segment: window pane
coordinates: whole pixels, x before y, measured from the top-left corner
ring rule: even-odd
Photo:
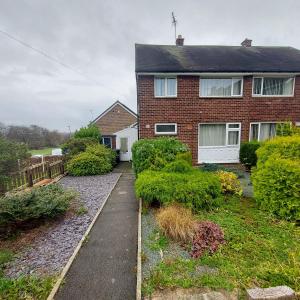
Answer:
[[[239,128],[240,125],[238,124],[230,124],[229,123],[228,128]]]
[[[218,96],[222,97],[227,96],[231,96],[231,90],[232,80],[231,78],[229,79],[201,79],[200,84],[200,92],[201,96]]]
[[[224,146],[226,143],[226,125],[224,124],[201,124],[200,126],[199,141],[199,145],[202,146]]]
[[[232,95],[238,96],[242,94],[242,79],[233,79],[232,82],[233,86],[233,90]]]
[[[258,140],[258,136],[259,124],[251,124],[250,134],[250,138],[251,142],[253,140]]]
[[[120,151],[124,153],[127,152],[128,152],[128,138],[124,137],[126,138],[120,138]]]
[[[253,83],[254,85],[253,90],[253,94],[256,95],[260,95],[261,93],[262,82],[262,78],[254,78],[254,82]]]
[[[163,78],[155,78],[154,82],[155,96],[165,96],[165,79]]]
[[[176,79],[174,78],[168,78],[167,81],[167,95],[170,96],[175,96],[176,94]]]
[[[239,143],[239,131],[229,131],[228,134],[228,145],[238,145]]]
[[[111,142],[111,138],[109,137],[103,137],[102,141],[104,145],[110,148],[112,148]]]
[[[163,124],[157,124],[156,127],[156,132],[161,133],[175,133],[176,131],[176,125],[174,124],[167,124],[161,125]]]
[[[293,91],[293,78],[264,78],[263,95],[292,95]]]
[[[276,124],[274,123],[261,123],[260,126],[260,133],[259,140],[262,141],[269,139],[275,136],[276,134]]]

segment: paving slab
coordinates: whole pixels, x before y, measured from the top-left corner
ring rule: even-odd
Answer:
[[[138,202],[135,197],[134,190],[134,182],[135,178],[130,165],[122,162],[116,169],[115,172],[122,173],[118,183],[108,199],[91,232],[87,241],[80,251],[72,265],[65,279],[65,282],[54,299],[67,300],[68,299],[76,300],[103,299],[128,300],[135,299],[136,295],[136,268],[137,246],[138,210]]]

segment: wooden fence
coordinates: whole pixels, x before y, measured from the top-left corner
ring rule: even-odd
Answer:
[[[64,165],[62,160],[58,160],[50,163],[49,161],[46,162],[35,164],[20,171],[15,172],[10,174],[10,178],[5,187],[4,188],[4,192],[16,189],[20,189],[28,187],[32,187],[36,183],[42,180],[54,178],[64,173]]]

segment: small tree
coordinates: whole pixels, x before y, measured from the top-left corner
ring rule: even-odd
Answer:
[[[9,174],[19,169],[19,162],[21,162],[30,156],[27,146],[24,144],[13,142],[6,139],[0,136],[0,194],[4,192],[4,187],[9,178]]]
[[[100,130],[99,129],[96,125],[92,124],[85,127],[81,127],[79,130],[75,131],[74,136],[75,139],[84,138],[92,138],[96,140],[98,142],[100,142],[101,136]]]

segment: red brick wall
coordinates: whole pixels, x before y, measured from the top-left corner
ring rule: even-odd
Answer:
[[[194,164],[198,162],[198,124],[202,122],[241,122],[241,141],[248,141],[250,123],[258,121],[300,121],[300,76],[296,78],[294,97],[252,97],[252,76],[244,76],[243,97],[237,98],[199,98],[199,76],[177,76],[177,98],[154,98],[154,76],[139,76],[137,82],[138,88],[139,138],[150,138],[155,136],[154,129],[154,123],[177,123],[178,138],[189,145],[192,151]]]

